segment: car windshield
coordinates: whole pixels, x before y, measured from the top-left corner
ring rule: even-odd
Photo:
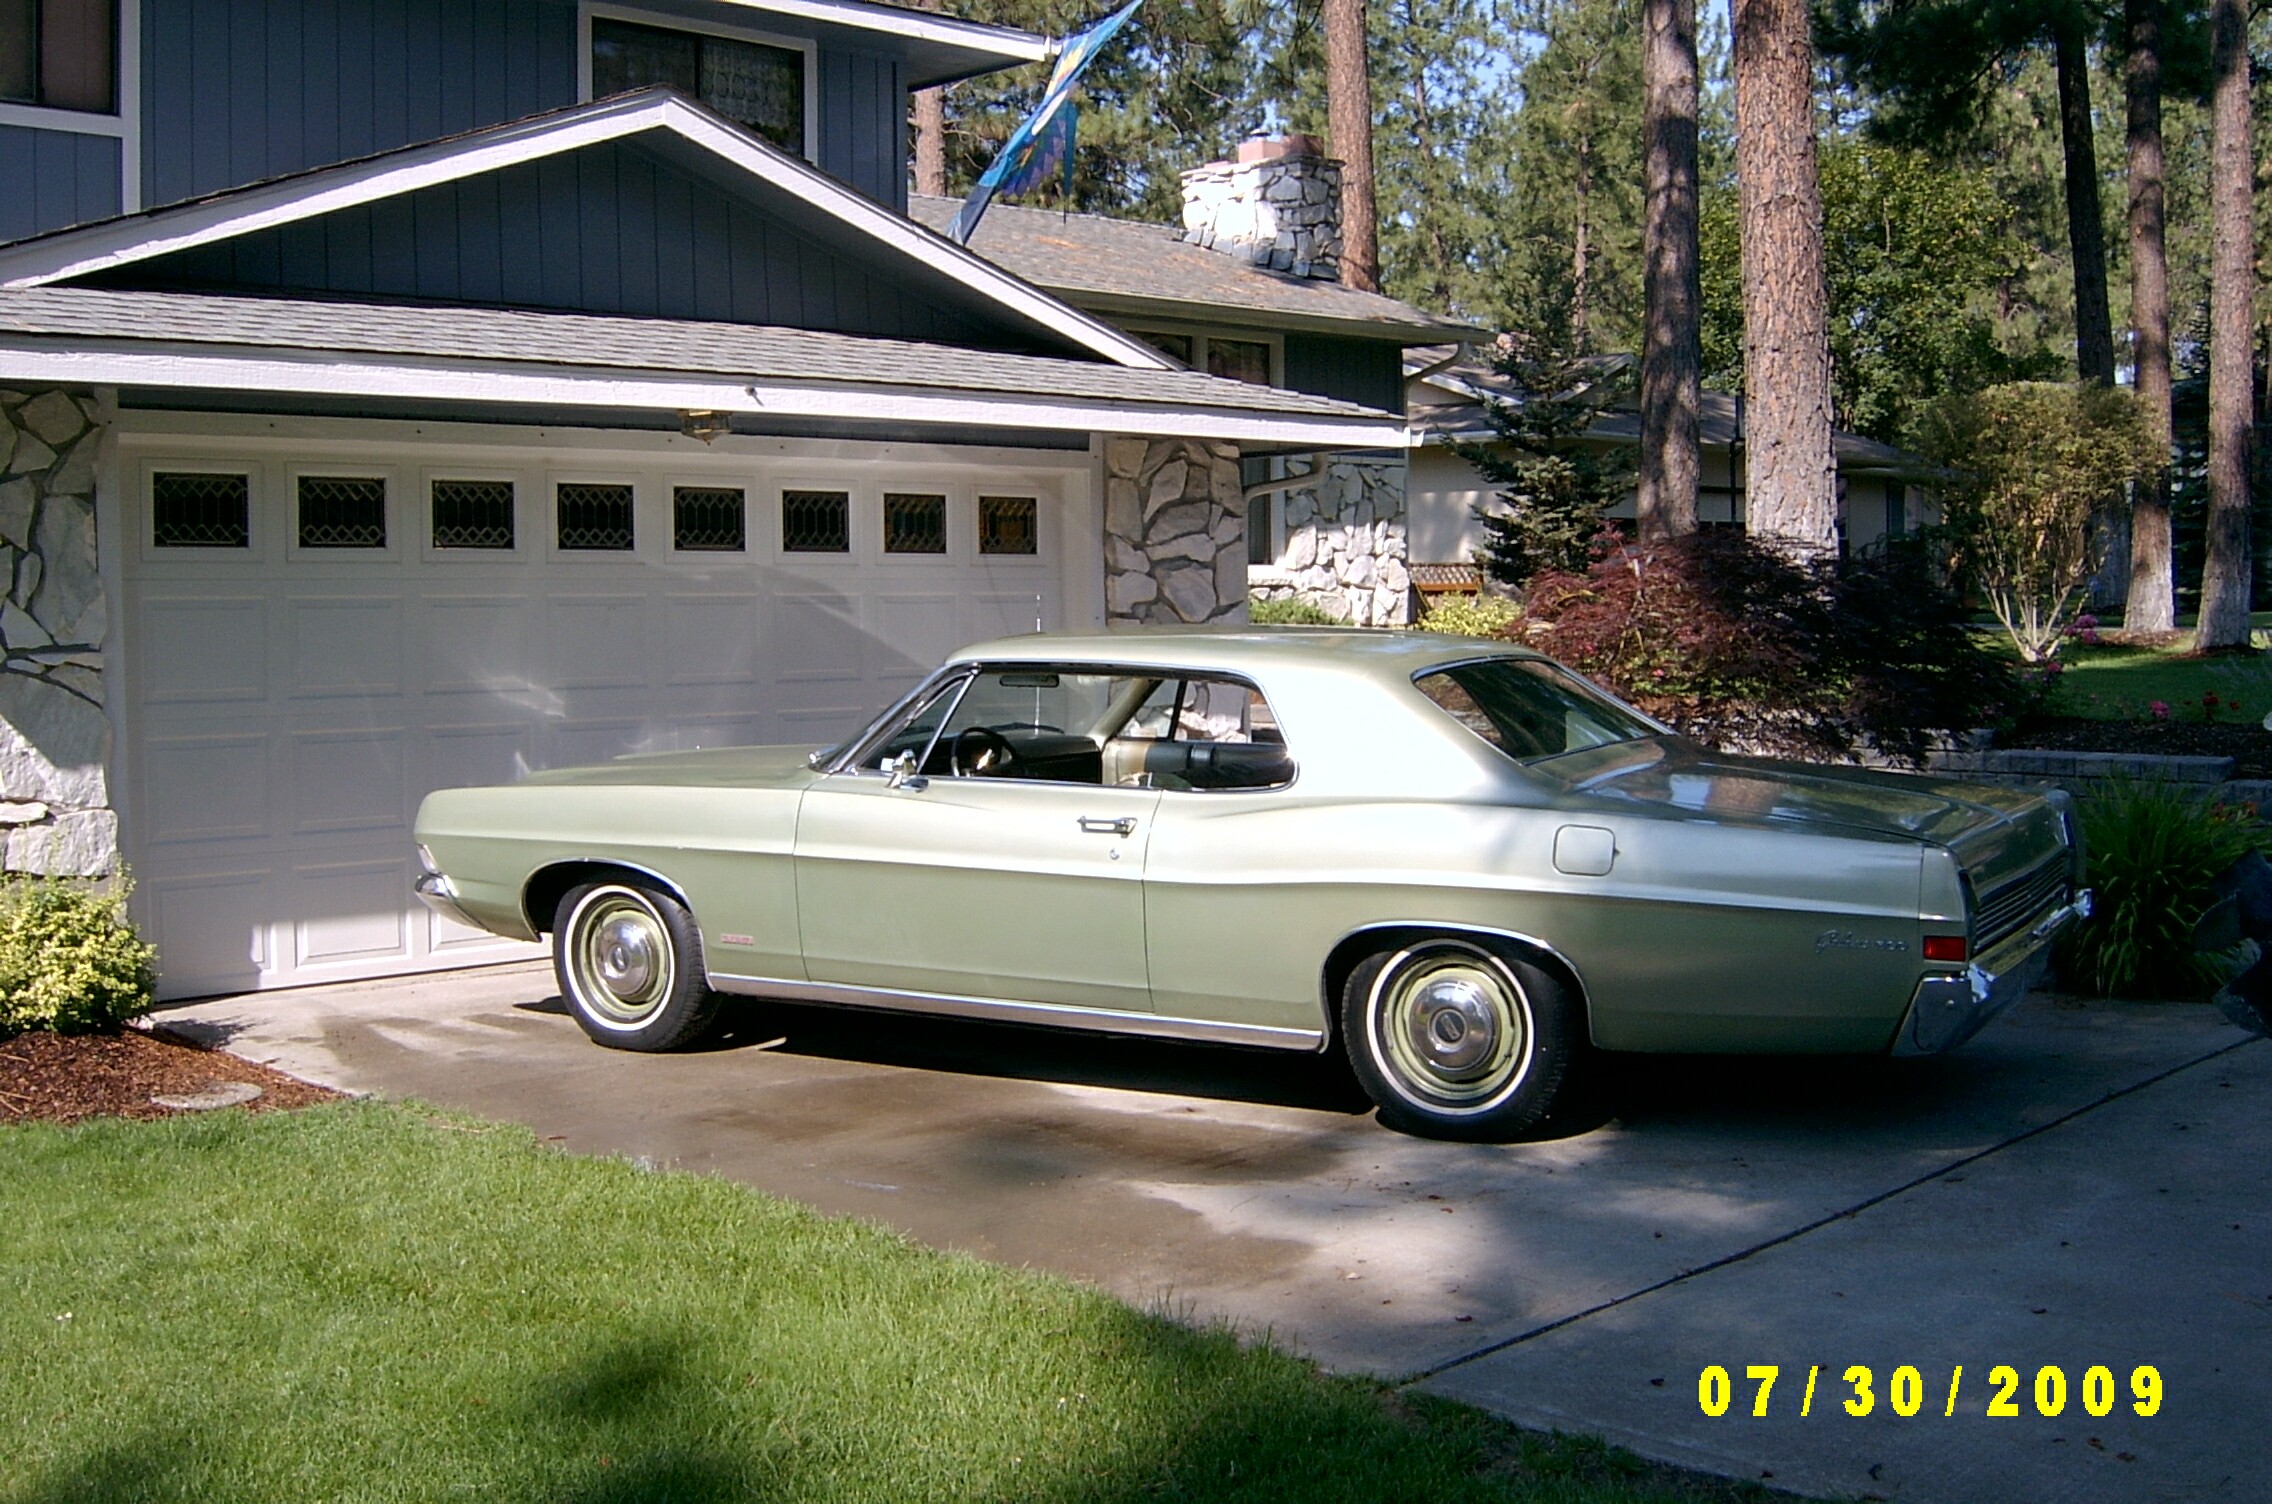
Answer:
[[[1514,760],[1531,761],[1606,744],[1656,735],[1659,729],[1604,696],[1559,666],[1539,659],[1491,658],[1425,672],[1413,680],[1424,696],[1459,723]]]

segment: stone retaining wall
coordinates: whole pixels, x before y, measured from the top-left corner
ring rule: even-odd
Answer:
[[[1105,443],[1106,616],[1112,623],[1202,623],[1246,620],[1247,599],[1245,521],[1239,455],[1234,445],[1186,440],[1107,439]]]
[[[106,595],[98,572],[94,504],[96,466],[106,426],[102,407],[88,395],[0,391],[0,818],[6,870],[92,877],[114,871],[118,861],[117,826],[105,779],[111,738],[103,704],[102,655],[108,627]]]
[[[2043,749],[2015,748],[1940,752],[1931,759],[1932,770],[1972,780],[2016,786],[2054,784],[2080,796],[2118,782],[2153,784],[2178,789],[2227,804],[2254,804],[2263,816],[2272,817],[2272,780],[2233,780],[2235,761],[2230,757],[2097,753]]]

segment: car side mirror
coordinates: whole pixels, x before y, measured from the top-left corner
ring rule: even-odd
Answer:
[[[927,786],[927,780],[918,774],[916,757],[913,751],[903,751],[887,765],[887,788],[897,789],[903,787],[919,790]]]

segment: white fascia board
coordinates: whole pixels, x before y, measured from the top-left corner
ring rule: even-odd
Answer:
[[[653,130],[667,130],[913,258],[977,293],[1124,367],[1176,370],[1174,362],[1151,347],[1032,286],[995,265],[676,96],[646,92],[576,110],[230,192],[212,200],[39,239],[0,254],[0,288],[40,287]]]
[[[1405,449],[1413,439],[1400,420],[1226,410],[1173,403],[1137,404],[1004,393],[713,377],[661,372],[584,373],[567,370],[405,359],[295,356],[279,352],[216,353],[196,348],[114,350],[0,347],[0,383],[15,385],[93,385],[283,395],[408,399],[488,405],[556,406],[665,412],[710,411],[817,420],[1200,438],[1259,444],[1297,444],[1320,448]]]
[[[1032,33],[957,19],[944,15],[871,4],[847,3],[843,0],[725,0],[733,6],[898,37],[903,37],[999,57],[1011,64],[1047,60],[1057,50],[1054,41]]]

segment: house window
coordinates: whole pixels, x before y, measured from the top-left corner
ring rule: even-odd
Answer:
[[[1210,337],[1207,341],[1207,369],[1210,375],[1261,385],[1271,384],[1271,347],[1265,342]]]
[[[160,473],[152,476],[152,542],[160,548],[249,548],[249,476],[242,474],[194,473]]]
[[[514,546],[514,483],[507,481],[459,480],[436,479],[431,485],[432,543],[436,549],[511,550]]]
[[[1163,332],[1149,332],[1137,336],[1155,348],[1188,366],[1194,364],[1194,337],[1186,333]]]
[[[1128,333],[1186,365],[1214,376],[1262,385],[1276,385],[1279,349],[1277,338],[1258,334],[1222,334],[1183,330],[1132,330]]]
[[[911,554],[943,554],[947,552],[945,529],[946,498],[942,495],[887,493],[884,498],[884,550],[888,553]]]
[[[298,543],[301,548],[383,549],[386,545],[386,485],[384,479],[319,476],[301,476],[298,481]]]
[[[683,551],[743,552],[746,548],[744,491],[734,488],[677,487],[674,491],[674,548]]]
[[[846,493],[821,491],[784,491],[781,502],[783,550],[789,552],[848,553],[850,549],[848,512],[850,499]]]
[[[563,483],[556,486],[557,546],[564,551],[630,551],[633,547],[633,489],[630,485]]]
[[[592,22],[592,93],[595,98],[651,86],[667,86],[706,105],[783,150],[801,156],[805,151],[805,56],[798,50],[739,39],[595,17]]]
[[[101,114],[117,113],[118,33],[116,0],[0,0],[0,101]]]
[[[979,552],[983,555],[1034,555],[1038,553],[1037,498],[1027,497],[981,496],[979,500]]]

